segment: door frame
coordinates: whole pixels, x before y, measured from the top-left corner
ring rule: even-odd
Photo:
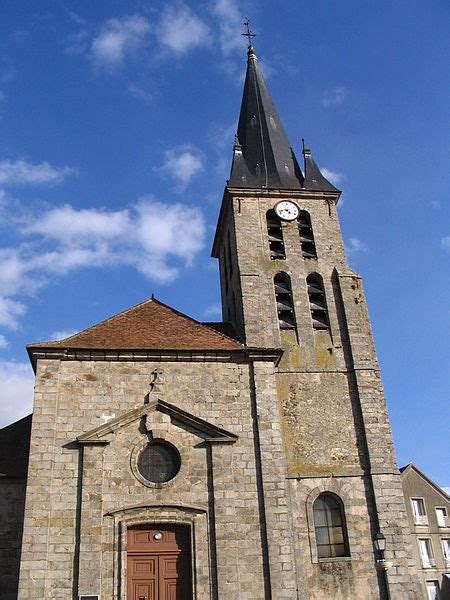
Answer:
[[[117,510],[106,515],[111,518],[109,540],[112,536],[114,549],[111,558],[113,563],[112,600],[127,600],[127,544],[128,528],[133,528],[137,526],[153,526],[157,525],[176,526],[176,525],[189,527],[190,539],[192,600],[211,600],[211,589],[209,539],[207,512],[205,508],[197,506],[176,504],[170,505],[153,504],[145,506],[136,506]]]

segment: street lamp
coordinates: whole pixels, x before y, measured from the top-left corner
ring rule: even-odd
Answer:
[[[377,532],[373,540],[373,542],[375,550],[379,552],[382,560],[384,561],[384,554],[386,547],[386,537],[381,532]]]
[[[386,599],[390,600],[390,595],[389,584],[387,576],[387,569],[391,567],[392,563],[386,561],[385,557],[386,543],[386,538],[382,532],[377,532],[373,539],[374,547],[380,558],[377,559],[375,566],[378,572],[381,572],[386,594]]]

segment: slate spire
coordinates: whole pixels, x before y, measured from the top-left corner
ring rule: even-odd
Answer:
[[[326,179],[313,159],[303,140],[304,174],[302,174],[293,150],[290,145],[282,124],[258,64],[258,60],[252,45],[248,49],[247,69],[237,133],[233,150],[233,159],[228,187],[279,189],[284,190],[305,190],[334,192],[339,191]],[[246,35],[253,35],[248,31]]]
[[[304,164],[304,171],[305,175],[304,177],[303,188],[307,190],[328,191],[335,192],[339,190],[329,182],[321,172],[311,155],[311,151],[307,146],[304,139],[302,141],[303,146]]]
[[[278,189],[301,189],[303,185],[303,177],[296,158],[290,145],[258,64],[258,60],[253,47],[249,45],[247,69],[236,140],[234,147],[232,168],[228,186],[233,187]]]

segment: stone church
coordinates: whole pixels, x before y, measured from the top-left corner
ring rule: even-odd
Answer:
[[[27,349],[36,375],[33,415],[0,431],[0,514],[2,518],[0,594],[4,600],[80,600],[326,600],[419,599],[404,501],[361,279],[347,264],[336,209],[340,193],[320,171],[304,142],[302,168],[296,159],[258,65],[256,54],[251,45],[229,181],[225,186],[212,252],[219,262],[224,322],[202,324],[153,298],[62,341],[30,344]],[[381,533],[386,539],[385,561],[372,542]]]

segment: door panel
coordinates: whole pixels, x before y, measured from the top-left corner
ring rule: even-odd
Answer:
[[[185,597],[182,590],[177,586],[177,582],[168,580],[164,584],[164,596],[163,596],[165,600],[181,600]]]
[[[157,557],[131,557],[131,574],[133,578],[136,577],[140,578],[145,577],[155,578],[157,569]]]
[[[154,556],[147,557],[143,556],[130,556],[127,561],[128,569],[128,600],[159,600],[158,587],[158,558]]]
[[[157,600],[157,596],[155,593],[155,587],[154,583],[149,583],[133,581],[133,586],[131,598],[133,600]]]
[[[191,564],[189,530],[185,527],[176,527],[162,526],[149,529],[128,530],[128,546],[127,575],[128,580],[127,593],[127,600],[192,600],[191,581]]]

